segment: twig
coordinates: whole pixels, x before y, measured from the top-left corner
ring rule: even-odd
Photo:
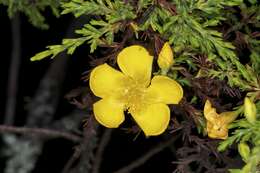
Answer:
[[[101,139],[101,141],[98,148],[95,158],[95,161],[93,165],[92,173],[99,173],[101,162],[102,164],[103,156],[102,158],[105,148],[109,142],[110,138],[111,138],[112,130],[113,129],[107,129],[104,133]]]
[[[77,147],[76,145],[75,150],[72,156],[68,161],[62,171],[62,173],[68,173],[70,169],[74,163],[80,156],[82,151],[82,147],[80,145],[78,146]]]
[[[88,119],[86,124],[83,129],[83,139],[79,146],[79,155],[80,155],[78,163],[76,164],[74,168],[72,168],[73,164],[72,162],[76,161],[75,160],[75,159],[70,158],[73,160],[67,162],[66,169],[67,172],[62,172],[65,173],[84,173],[89,172],[90,168],[91,170],[92,164],[90,163],[93,156],[93,152],[96,147],[97,143],[97,133],[96,133],[98,125],[93,118],[92,114]]]
[[[95,127],[96,129],[96,124],[93,124],[93,119],[90,117],[87,122],[88,125],[85,126],[83,130],[83,139],[81,143],[77,146],[76,145],[75,150],[74,152],[70,159],[68,160],[64,167],[62,171],[62,173],[76,172],[78,171],[72,171],[70,170],[75,162],[75,161],[81,157],[82,157],[83,152],[86,148],[86,145],[88,149],[89,143],[93,141],[93,140],[92,136],[96,134]],[[84,159],[84,164],[85,162],[90,162]]]
[[[141,157],[133,161],[133,162],[126,166],[120,169],[113,173],[129,173],[136,168],[142,165],[152,157],[160,152],[164,149],[168,147],[175,141],[178,139],[179,135],[176,135],[176,136],[169,140],[161,143],[159,144],[155,147],[149,151]]]
[[[76,146],[73,154],[69,160],[67,162],[64,167],[62,171],[62,173],[77,172],[78,172],[77,170],[73,171],[71,171],[71,169],[76,160],[80,158],[80,161],[84,159],[82,159],[83,155],[84,157],[83,152],[87,149],[92,147],[89,147],[89,143],[91,142],[91,136],[96,134],[95,130],[94,132],[93,129],[92,122],[89,122],[93,120],[90,118],[88,122],[88,126],[83,128],[83,139],[80,145]],[[84,160],[84,164],[80,164],[77,166],[82,167],[80,166],[84,167],[86,162],[89,162],[90,158],[90,156],[88,159]],[[76,170],[77,168],[77,167],[75,168]],[[79,168],[78,169],[82,169],[80,168]],[[87,164],[88,166],[88,163]]]
[[[66,132],[62,132],[60,131],[47,129],[41,128],[33,128],[23,127],[19,127],[4,125],[0,125],[0,133],[8,133],[6,132],[20,134],[31,135],[44,136],[50,138],[63,138],[72,141],[76,143],[78,143],[82,141],[82,138],[78,136]]]
[[[15,17],[13,19],[11,24],[12,32],[12,47],[11,62],[9,70],[9,75],[7,89],[7,99],[6,103],[5,112],[4,124],[11,125],[14,123],[15,114],[16,106],[16,99],[18,84],[18,78],[19,74],[21,47],[20,43],[21,41],[20,26],[20,22],[19,13],[17,13]]]

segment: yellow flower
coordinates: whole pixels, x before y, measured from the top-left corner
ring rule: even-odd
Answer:
[[[217,113],[215,108],[213,108],[209,100],[207,100],[204,107],[204,115],[207,121],[207,129],[208,135],[210,138],[221,139],[226,139],[228,136],[228,126],[231,122],[235,120],[238,115],[238,113],[233,111],[225,112],[224,112],[220,114]]]
[[[158,63],[159,66],[162,70],[167,72],[171,66],[172,66],[174,62],[173,57],[173,52],[169,43],[167,42],[166,41],[162,48],[159,54],[157,63]]]
[[[102,99],[98,101],[93,105],[93,109],[96,120],[101,124],[109,128],[116,128],[125,120],[124,110],[128,110],[134,119],[147,136],[159,135],[164,132],[168,125],[170,117],[170,111],[167,104],[178,104],[183,96],[183,91],[181,86],[175,81],[165,76],[155,76],[151,81],[152,64],[153,58],[143,46],[133,45],[122,50],[117,57],[117,63],[122,72],[119,71],[106,64],[100,65],[93,69],[90,75],[90,87],[93,93]]]

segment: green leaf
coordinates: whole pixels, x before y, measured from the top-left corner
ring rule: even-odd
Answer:
[[[41,60],[47,57],[52,55],[52,52],[48,50],[38,53],[32,57],[31,58],[30,60],[32,61],[36,61]]]

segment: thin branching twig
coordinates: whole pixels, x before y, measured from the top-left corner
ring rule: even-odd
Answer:
[[[34,135],[38,137],[40,136],[50,138],[63,138],[69,140],[73,142],[78,143],[82,141],[82,138],[73,134],[65,132],[63,132],[55,130],[40,128],[33,128],[23,127],[19,127],[4,125],[0,125],[0,133],[12,133],[28,135]]]
[[[101,164],[103,159],[103,156],[102,158],[105,149],[110,140],[112,132],[112,129],[107,129],[104,133],[101,139],[101,141],[98,148],[97,153],[96,151],[95,162],[94,161],[93,166],[92,173],[99,173]]]
[[[4,123],[8,125],[12,125],[14,123],[16,106],[17,95],[18,85],[18,81],[20,65],[21,53],[21,41],[20,20],[19,13],[17,13],[15,17],[13,19],[11,23],[12,33],[12,47],[11,62],[9,70],[9,75],[7,89],[7,98],[5,110],[5,114]]]
[[[136,159],[128,165],[114,172],[115,173],[129,173],[135,169],[139,167],[145,163],[151,158],[155,155],[159,153],[163,150],[171,145],[177,140],[180,135],[175,135],[177,136],[173,137],[169,140],[163,142],[159,144],[146,153],[141,156],[140,158]]]
[[[74,152],[72,156],[67,162],[64,167],[62,171],[62,173],[68,173],[70,169],[76,160],[80,157],[82,150],[80,144],[78,147],[77,145],[74,149]]]

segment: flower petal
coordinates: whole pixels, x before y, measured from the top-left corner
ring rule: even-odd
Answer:
[[[152,69],[152,64],[153,58],[149,53],[144,47],[137,45],[133,45],[135,46],[130,46],[126,48],[125,48],[118,54],[117,61],[118,64],[123,73],[144,84],[148,85],[150,81]]]
[[[210,122],[209,120],[207,123],[207,129],[208,135],[210,138],[217,139],[226,139],[228,136],[228,125],[226,124],[220,125],[222,126],[215,125],[215,124]]]
[[[222,112],[220,115],[220,121],[224,123],[224,124],[228,124],[232,122],[236,119],[239,114],[237,112],[233,111],[230,111],[226,112]]]
[[[219,119],[219,114],[217,114],[216,109],[213,107],[212,106],[211,102],[208,100],[206,100],[204,107],[204,116],[208,122],[209,121],[213,122],[218,119]]]
[[[99,97],[103,98],[119,93],[124,89],[125,85],[124,81],[125,81],[126,76],[122,73],[121,72],[116,70],[110,66],[106,64],[102,64],[104,65],[100,65],[93,69],[90,75],[90,81],[89,79],[90,88],[95,95]]]
[[[169,108],[166,104],[158,103],[159,104],[154,104],[150,105],[143,110],[139,112],[136,112],[132,113],[132,115],[135,120],[140,127],[144,132],[146,136],[153,136],[158,135],[164,132],[168,125],[170,120],[170,112]]]
[[[151,84],[151,85],[148,89],[147,96],[147,100],[154,103],[177,104],[178,104],[182,98],[183,96],[183,90],[180,84],[176,82],[176,81],[165,76],[156,76],[152,79]]]
[[[124,120],[125,119],[124,114],[124,105],[115,101],[116,100],[108,99],[101,99],[101,100],[94,103],[93,107],[94,115],[97,121],[104,126],[110,128],[117,128]]]

